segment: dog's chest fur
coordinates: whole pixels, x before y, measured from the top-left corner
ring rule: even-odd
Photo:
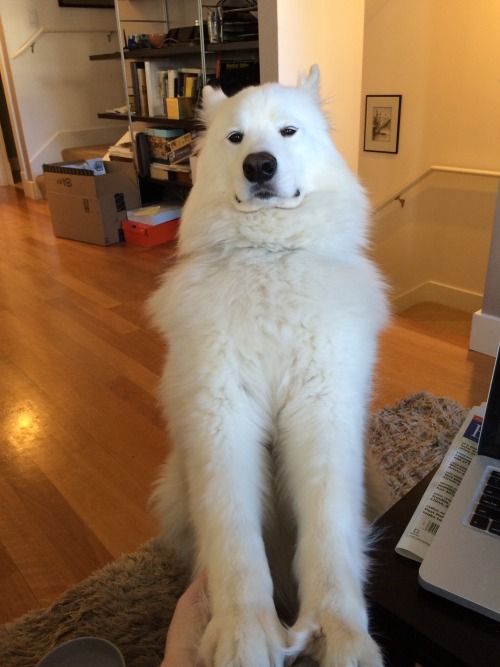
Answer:
[[[224,383],[224,377],[236,377],[250,394],[265,402],[271,421],[286,401],[290,391],[305,384],[315,375],[317,383],[331,381],[330,369],[335,358],[345,354],[353,335],[371,335],[375,322],[365,315],[377,299],[377,283],[373,280],[372,267],[362,256],[344,262],[301,250],[269,252],[261,248],[246,248],[232,251],[230,255],[222,256],[215,253],[195,254],[184,258],[169,275],[160,300],[162,329],[169,343],[171,359],[180,361],[185,373],[192,371],[199,381],[213,387],[215,382]]]
[[[184,336],[209,334],[224,339],[225,344],[260,352],[278,347],[285,352],[298,345],[302,347],[321,337],[325,342],[336,327],[347,319],[362,319],[370,298],[369,265],[361,258],[355,263],[336,261],[299,250],[270,252],[260,249],[235,251],[230,257],[218,257],[214,255],[188,257],[174,271],[171,278],[175,290],[171,297],[166,323],[168,339],[177,332]],[[345,285],[349,283],[349,296],[346,295]],[[353,291],[359,293],[353,299]]]

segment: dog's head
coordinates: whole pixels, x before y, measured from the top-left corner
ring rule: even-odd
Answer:
[[[202,117],[207,128],[200,156],[205,172],[209,170],[212,186],[216,188],[218,182],[238,211],[248,212],[269,208],[296,208],[307,193],[316,188],[325,177],[324,171],[327,167],[325,152],[331,155],[332,147],[328,131],[328,125],[320,109],[318,67],[312,66],[309,76],[300,79],[297,88],[273,84],[245,89],[228,99],[220,89],[204,88]]]
[[[196,180],[184,208],[179,240],[181,253],[210,248],[229,250],[234,247],[262,247],[268,250],[307,248],[344,255],[364,242],[366,215],[365,199],[360,187],[331,141],[328,123],[321,110],[318,68],[314,66],[308,76],[301,78],[296,87],[272,83],[245,89],[229,98],[222,91],[205,87],[202,117],[207,129],[201,140]]]

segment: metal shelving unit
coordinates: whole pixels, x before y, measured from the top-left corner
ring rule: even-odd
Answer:
[[[147,4],[155,16],[150,21],[141,14],[142,7],[130,3],[129,7],[133,14],[128,16],[126,3],[115,0],[115,8],[120,47],[119,51],[109,53],[93,54],[88,57],[93,61],[121,59],[125,98],[127,105],[127,113],[102,112],[98,114],[98,118],[119,121],[126,121],[129,127],[131,140],[134,147],[134,159],[137,166],[137,155],[135,155],[135,143],[136,125],[141,132],[145,125],[154,125],[160,127],[189,130],[199,126],[199,121],[194,118],[177,120],[161,116],[153,116],[132,113],[128,104],[130,87],[130,63],[134,61],[163,60],[167,61],[171,59],[175,66],[184,59],[192,68],[194,61],[202,72],[202,85],[207,83],[207,58],[212,65],[218,57],[231,57],[245,59],[253,59],[258,63],[259,55],[259,43],[257,39],[250,39],[243,41],[209,43],[206,38],[205,30],[198,30],[198,40],[184,43],[169,44],[160,48],[142,48],[128,49],[126,32],[137,30],[137,33],[152,32],[152,25],[157,32],[168,33],[169,27],[179,27],[170,25],[168,5],[184,0],[150,0]],[[196,11],[198,25],[203,25],[208,5],[213,7],[213,2],[207,1],[207,7],[203,4],[203,0],[196,0],[196,9],[192,4],[191,9]],[[170,187],[175,184],[166,180],[165,185]],[[151,179],[141,179],[150,183]]]

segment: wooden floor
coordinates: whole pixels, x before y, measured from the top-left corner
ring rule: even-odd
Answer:
[[[0,195],[0,624],[34,607],[50,603],[67,588],[126,551],[131,552],[155,533],[155,526],[145,507],[150,487],[168,446],[154,396],[163,357],[162,345],[143,317],[143,304],[163,268],[173,260],[173,244],[149,250],[124,244],[103,248],[54,238],[47,203],[27,200],[14,188],[2,187]],[[468,352],[465,338],[447,330],[448,315],[442,327],[425,321],[425,317],[411,315],[395,319],[383,336],[374,393],[373,411],[412,392],[426,390],[452,398],[465,405],[476,404],[486,398],[493,359]]]

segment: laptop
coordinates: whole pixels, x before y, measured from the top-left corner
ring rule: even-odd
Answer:
[[[419,582],[423,588],[494,619],[500,622],[500,369],[500,348],[494,367],[485,413],[478,444],[478,453],[472,460],[462,480],[419,569]]]

